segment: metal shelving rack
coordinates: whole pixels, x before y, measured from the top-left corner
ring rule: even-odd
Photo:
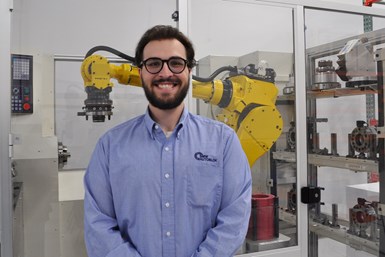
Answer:
[[[378,125],[379,137],[378,142],[380,150],[379,160],[363,159],[327,154],[312,154],[309,150],[308,159],[308,186],[318,186],[317,175],[319,167],[329,167],[350,170],[356,172],[368,172],[379,171],[380,183],[380,203],[385,203],[385,148],[384,143],[385,137],[384,114],[385,105],[384,100],[385,99],[383,87],[383,68],[382,64],[385,60],[385,51],[377,50],[381,52],[382,56],[378,57],[377,66],[379,80],[377,84],[368,85],[358,88],[341,88],[315,91],[309,90],[307,93],[308,101],[307,112],[310,117],[316,118],[316,99],[356,96],[356,95],[362,95],[371,97],[378,96]],[[352,247],[375,255],[379,254],[380,257],[385,257],[385,233],[384,229],[380,229],[380,236],[379,241],[372,241],[368,239],[351,234],[348,230],[349,226],[349,222],[345,220],[338,220],[338,224],[342,226],[334,227],[327,224],[323,224],[316,220],[309,219],[309,256],[314,257],[318,256],[318,237],[327,237]],[[316,60],[325,57],[336,55],[349,40],[356,39],[357,36],[306,49],[306,71],[315,71]],[[385,29],[366,32],[360,36],[368,38],[368,43],[377,46],[385,43]],[[279,161],[291,163],[296,163],[296,153],[289,151],[278,151],[273,151],[271,156],[274,161]],[[296,215],[280,208],[279,215],[280,219],[290,224],[295,224],[296,220]],[[328,216],[321,213],[319,204],[309,204],[309,213],[313,212],[315,217],[320,216]],[[385,204],[380,205],[378,213],[385,219]],[[307,77],[306,85],[313,85],[314,73]],[[291,96],[281,96],[280,100],[293,100]],[[316,127],[314,126],[312,133],[316,135]],[[326,217],[330,220],[332,217]]]
[[[332,227],[329,225],[325,225],[313,220],[309,219],[309,227],[310,233],[309,238],[310,252],[309,256],[313,257],[318,256],[318,237],[325,236],[363,251],[373,254],[380,252],[380,256],[383,257],[383,242],[385,238],[382,230],[379,241],[375,242],[349,233],[345,227]],[[309,186],[318,186],[317,177],[318,167],[326,166],[364,172],[379,171],[384,171],[383,164],[384,155],[380,153],[379,161],[375,160],[359,159],[339,156],[308,154],[308,178]],[[382,91],[382,84],[380,81],[375,85],[370,85],[360,88],[342,88],[319,91],[308,91],[308,101],[307,112],[310,117],[316,117],[316,103],[317,99],[324,98],[347,97],[354,95],[365,95],[367,99]],[[307,65],[307,71],[314,72],[308,77],[307,85],[312,85],[314,81],[316,60],[320,58],[336,55],[349,40],[357,38],[357,36],[306,49]],[[368,38],[368,43],[377,46],[385,43],[385,29],[373,31],[367,32],[359,36]],[[312,208],[316,218],[321,215],[319,204],[309,205],[309,213]],[[383,195],[384,179],[380,180],[380,194]],[[379,106],[379,117],[383,118],[384,114],[380,112],[383,107]],[[317,132],[317,129],[315,125],[312,132],[314,136]],[[384,202],[383,196],[380,196],[380,202]],[[381,73],[382,69],[377,70]]]

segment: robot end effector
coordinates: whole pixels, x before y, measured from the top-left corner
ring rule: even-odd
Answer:
[[[85,116],[87,120],[90,115],[92,118],[93,122],[104,122],[106,117],[110,120],[112,114],[113,102],[109,96],[112,90],[113,84],[111,78],[117,79],[120,84],[137,86],[141,86],[141,82],[138,68],[127,63],[122,64],[118,66],[110,63],[108,59],[99,55],[92,55],[94,51],[102,50],[106,50],[114,53],[119,56],[132,62],[133,58],[108,47],[100,46],[92,49],[88,52],[81,66],[81,74],[84,82],[85,90],[87,97],[84,103],[83,111],[76,114],[79,116]]]

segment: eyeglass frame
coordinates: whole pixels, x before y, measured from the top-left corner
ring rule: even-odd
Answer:
[[[191,68],[195,65],[195,61],[193,59],[193,62],[190,62],[182,57],[174,56],[167,59],[163,59],[156,57],[152,57],[148,58],[140,63],[139,67],[141,68],[144,66],[148,73],[149,72],[151,74],[158,74],[163,68],[164,67],[164,63],[167,63],[167,66],[170,71],[175,74],[181,74],[186,68],[187,65],[190,69]],[[159,60],[163,63],[162,64],[158,72],[150,72],[146,64],[148,60]],[[179,72],[174,72],[172,68],[170,68],[169,62],[174,59],[175,61],[175,59],[180,60],[184,62],[184,66],[182,70]]]

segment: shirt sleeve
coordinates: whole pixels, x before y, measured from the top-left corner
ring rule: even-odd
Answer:
[[[93,257],[142,257],[132,244],[123,239],[120,233],[114,210],[111,188],[109,183],[108,166],[108,144],[103,144],[101,140],[97,144],[92,156],[84,178],[85,197],[84,202],[84,232],[85,240],[88,256]]]
[[[216,219],[216,225],[208,231],[206,238],[199,247],[192,257],[228,257],[233,256],[243,243],[247,232],[251,209],[251,204],[252,184],[250,167],[246,156],[235,133],[232,133],[227,142],[225,147],[223,167],[223,188],[221,206]]]

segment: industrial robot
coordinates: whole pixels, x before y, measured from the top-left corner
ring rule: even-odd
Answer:
[[[205,102],[221,108],[221,112],[217,115],[216,119],[226,124],[235,130],[248,159],[250,166],[259,158],[270,149],[282,133],[283,123],[282,117],[275,104],[278,90],[274,82],[276,72],[270,68],[259,69],[253,63],[240,69],[235,66],[227,66],[220,68],[207,78],[203,78],[193,75],[192,80],[192,96]],[[120,84],[141,87],[142,84],[138,68],[134,63],[134,58],[107,46],[97,46],[88,51],[81,66],[81,73],[87,95],[82,112],[78,112],[78,116],[92,117],[93,122],[104,122],[106,117],[111,118],[113,106],[109,94],[114,86],[110,79],[116,79]],[[119,65],[113,64],[104,56],[93,54],[97,51],[108,51],[128,61]],[[221,72],[228,72],[228,76],[224,79],[215,79]]]

